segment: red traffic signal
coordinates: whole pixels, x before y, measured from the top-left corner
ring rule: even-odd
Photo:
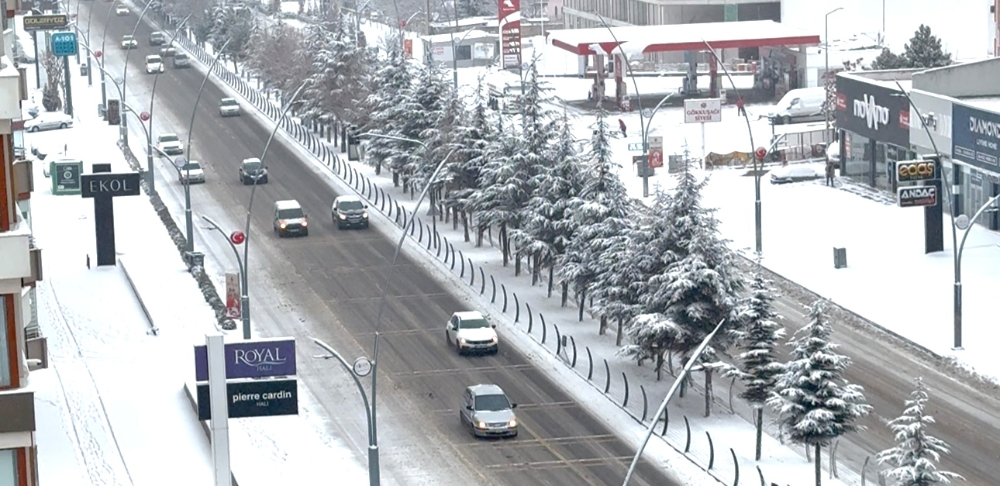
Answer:
[[[767,150],[763,147],[759,147],[755,150],[755,154],[757,158],[757,159],[763,161],[767,154]]]
[[[240,231],[235,231],[230,234],[230,239],[233,244],[238,245],[242,244],[245,240],[245,234]]]
[[[96,52],[95,50],[93,54],[95,58],[100,58],[102,55],[102,51],[98,50]]]
[[[140,113],[139,118],[143,121],[147,121],[150,119],[150,115],[149,113],[144,111]]]

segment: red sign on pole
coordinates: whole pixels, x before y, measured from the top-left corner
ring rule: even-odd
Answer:
[[[499,25],[501,42],[502,64],[502,69],[519,69],[521,65],[521,23],[520,0],[498,0],[498,5]]]
[[[235,319],[239,319],[242,315],[241,310],[240,283],[238,275],[233,273],[226,273],[226,314],[228,318]]]

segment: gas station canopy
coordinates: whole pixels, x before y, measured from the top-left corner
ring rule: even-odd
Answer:
[[[714,49],[745,48],[775,46],[811,46],[820,44],[820,36],[788,25],[768,20],[758,21],[728,22],[642,26],[622,26],[607,28],[552,30],[549,35],[553,45],[578,55],[608,54],[617,49],[619,44],[629,54],[681,51],[699,51],[707,48],[706,43]],[[596,52],[593,48],[596,43],[604,52]]]

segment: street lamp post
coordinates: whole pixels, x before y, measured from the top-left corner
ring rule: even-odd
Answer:
[[[151,138],[147,138],[147,143],[147,160],[147,167],[148,177],[147,184],[150,195],[156,195],[154,169],[151,142]],[[155,93],[159,77],[163,70],[155,72],[150,97],[149,109],[148,111],[149,117],[150,133],[152,128],[154,108]],[[168,47],[172,45],[177,36],[192,14],[190,12],[180,23],[171,38]],[[190,224],[189,226],[188,240],[190,241]],[[187,215],[190,219],[189,205]],[[185,184],[186,192],[188,191],[187,184]],[[187,251],[194,251],[191,247]]]
[[[110,21],[111,14],[115,9],[115,7],[120,0],[114,0],[109,6],[108,14],[107,13],[101,40],[101,50],[98,52],[102,55],[98,56],[101,73],[101,83],[102,105],[103,109],[106,110],[107,104],[107,96],[105,79],[106,75],[105,66],[106,52],[105,48],[106,42],[107,27]],[[124,103],[124,99],[121,101]]]
[[[90,44],[90,38],[92,19],[93,13],[95,9],[92,4],[88,9],[87,32],[85,38],[85,42],[88,47],[87,51],[87,69],[88,87],[92,86],[91,64],[92,54],[89,48]]]
[[[749,117],[744,117],[747,127],[750,144],[750,153],[754,163],[755,202],[754,206],[755,212],[755,243],[756,253],[762,253],[762,215],[761,192],[761,173],[757,166],[758,164],[758,157],[756,157],[756,147],[753,141],[752,129],[750,123]],[[723,71],[730,83],[738,100],[742,97],[723,61],[709,42],[702,40]],[[763,166],[763,160],[759,161]]]
[[[829,71],[829,57],[830,43],[828,31],[828,20],[830,15],[838,11],[843,10],[843,7],[839,7],[825,14],[824,29],[824,39],[825,69],[823,79],[824,83],[828,83],[827,79],[830,74]],[[830,110],[828,106],[825,111],[826,136],[829,136],[831,124]],[[824,106],[828,105],[826,102]]]
[[[615,43],[622,56],[622,60],[621,64],[625,67],[632,81],[636,95],[636,102],[640,117],[640,133],[643,134],[642,145],[642,155],[646,164],[646,170],[643,171],[643,197],[649,197],[648,179],[649,175],[648,158],[648,147],[646,143],[645,136],[647,133],[647,123],[643,114],[640,95],[634,74],[628,61],[628,57],[625,52],[622,45],[618,40],[613,30],[603,16],[596,14],[603,25],[608,31]],[[601,98],[598,98],[598,103],[601,103]]]
[[[356,24],[355,41],[356,45],[360,45],[361,27],[361,15],[365,8],[370,4],[372,0],[369,0],[364,3],[360,7],[356,9],[355,14],[356,20]]]
[[[379,362],[378,357],[380,337],[379,331],[394,270],[403,244],[410,228],[415,222],[415,218],[411,218],[406,228],[404,228],[398,242],[384,283],[378,311],[374,328],[374,341],[372,358],[359,357],[354,362],[353,366],[349,366],[344,358],[333,348],[320,340],[313,338],[314,343],[330,354],[323,356],[316,356],[323,359],[335,358],[346,368],[358,387],[365,409],[368,426],[369,449],[368,450],[369,486],[380,486],[380,473],[377,422],[377,371]],[[456,150],[452,149],[436,167],[430,178],[430,183],[425,185],[414,209],[415,214],[428,193],[431,186]],[[358,377],[363,377],[371,374],[370,395],[370,401]],[[384,138],[395,138],[397,137],[382,136]],[[373,136],[380,136],[375,134],[369,134]]]
[[[234,232],[231,234],[227,235],[216,222],[207,216],[203,215],[201,217],[209,224],[211,228],[222,234],[233,251],[238,265],[239,275],[242,285],[245,285],[246,279],[246,269],[242,258],[236,246],[237,242],[245,241],[245,236],[238,240],[239,232]],[[241,292],[241,312],[248,312],[248,310],[242,306],[248,304],[248,294]]]
[[[126,51],[124,62],[122,88],[121,86],[122,96],[122,103],[125,103],[125,97],[127,93],[127,85],[128,59],[130,54],[133,49],[129,48]],[[142,10],[132,31],[131,37],[134,42],[138,43],[135,37],[138,27],[149,8],[155,2],[149,1]],[[121,126],[123,141],[127,146],[128,142],[127,117],[122,117]]]
[[[453,78],[453,87],[457,95],[458,89],[458,81],[457,50],[458,46],[462,43],[469,34],[477,29],[470,29],[459,39],[455,38],[454,33],[452,36]]]
[[[216,53],[211,63],[206,72],[196,98],[188,128],[185,154],[189,162],[193,161],[191,149],[191,143],[194,137],[193,127],[197,112],[199,102],[208,80],[213,72],[216,65],[232,38],[231,36]],[[194,245],[193,222],[191,206],[190,189],[190,164],[187,164],[184,187],[185,189],[185,219],[186,239],[185,248],[187,253],[194,253]],[[176,36],[180,31],[179,27],[173,36]],[[152,168],[152,159],[150,155],[149,163]],[[152,98],[151,100],[151,112],[152,110]],[[154,91],[155,89],[155,79],[154,81]]]
[[[974,225],[976,220],[986,211],[1000,199],[1000,195],[992,197],[983,204],[971,218],[969,218],[963,214],[954,219],[953,232],[955,228],[963,231],[963,235],[955,253],[955,273],[954,292],[953,296],[954,302],[954,323],[953,330],[954,336],[953,349],[958,350],[962,350],[963,313],[963,306],[961,272],[961,263],[966,240]],[[998,210],[993,207],[992,211]],[[952,170],[957,170],[954,166]]]

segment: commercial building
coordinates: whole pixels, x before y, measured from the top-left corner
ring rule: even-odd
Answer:
[[[684,0],[564,0],[562,12],[564,25],[571,29],[602,27],[601,16],[612,26],[638,25],[639,26],[760,20],[781,21],[781,1],[727,0],[701,0],[697,3]]]
[[[45,340],[40,336],[33,318],[35,283],[41,279],[41,251],[35,247],[30,226],[30,197],[32,189],[32,162],[24,159],[23,139],[20,135],[21,103],[25,97],[24,70],[16,68],[14,60],[13,6],[0,2],[0,26],[4,32],[0,46],[0,485],[37,486],[37,456],[35,440],[34,396],[28,385],[29,370],[46,365]]]

